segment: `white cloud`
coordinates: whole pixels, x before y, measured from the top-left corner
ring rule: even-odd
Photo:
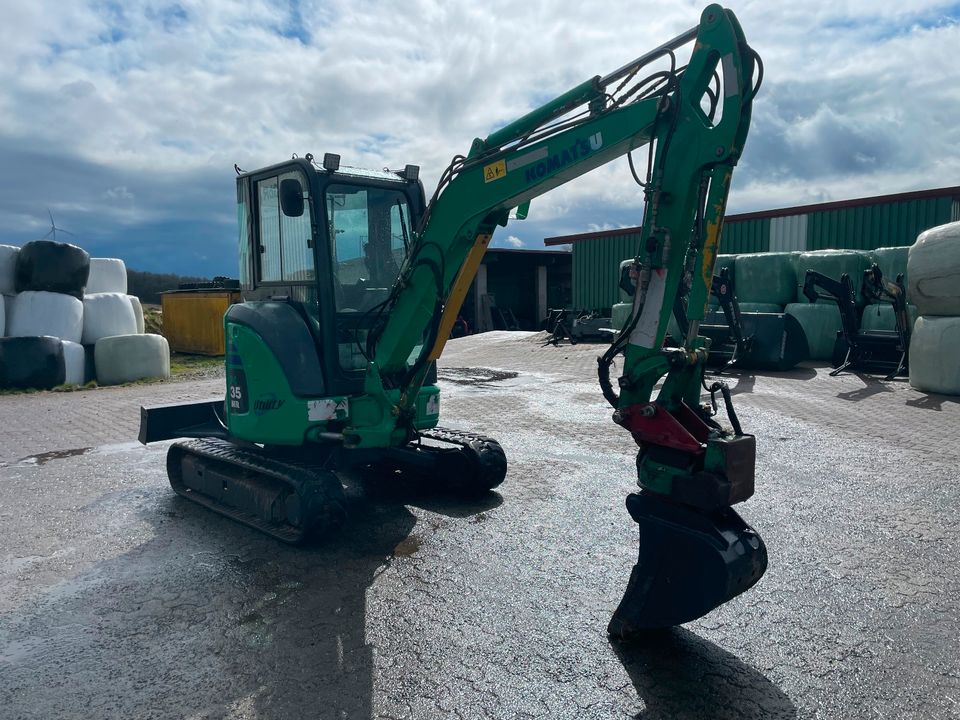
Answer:
[[[652,0],[639,19],[635,2],[607,2],[601,14],[588,3],[557,8],[551,3],[413,1],[401,5],[323,0],[284,3],[220,0],[130,0],[121,4],[67,0],[13,1],[0,29],[0,150],[14,149],[22,164],[5,169],[17,177],[0,195],[0,215],[24,227],[52,203],[84,208],[82,215],[113,227],[196,218],[220,222],[232,233],[232,163],[248,169],[307,152],[339,152],[346,164],[380,167],[418,163],[429,192],[452,155],[467,152],[471,142],[591,76],[608,72],[697,22],[702,3]],[[797,5],[745,1],[735,8],[748,40],[765,59],[765,81],[755,104],[752,129],[730,199],[730,212],[960,183],[960,124],[960,72],[953,56],[960,37],[955,7],[951,2],[862,0],[840,3],[818,0]],[[531,228],[548,235],[640,223],[643,199],[622,158],[532,202]],[[528,246],[539,244],[527,228],[510,237]],[[77,181],[64,182],[68,165]]]
[[[524,241],[514,235],[509,235],[504,239],[504,243],[514,248],[520,248],[524,246]]]

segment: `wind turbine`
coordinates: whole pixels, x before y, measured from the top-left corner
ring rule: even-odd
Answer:
[[[62,233],[64,233],[71,236],[75,236],[75,234],[62,228],[58,228],[55,223],[52,213],[48,207],[48,214],[50,219],[51,227],[47,234],[43,236],[42,240],[43,239],[50,238],[52,235],[52,240],[56,242],[56,233],[58,230]]]

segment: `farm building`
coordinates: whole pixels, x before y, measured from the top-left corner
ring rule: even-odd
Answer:
[[[960,219],[960,186],[949,187],[731,215],[725,218],[721,243],[722,253],[739,253],[817,250],[830,248],[868,250],[883,247],[910,246],[923,230]],[[640,227],[545,238],[546,246],[572,245],[572,307],[607,312],[617,300],[617,271],[620,261],[635,256],[640,239]]]

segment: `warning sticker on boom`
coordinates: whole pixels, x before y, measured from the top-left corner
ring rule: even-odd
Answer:
[[[501,160],[486,166],[483,168],[485,184],[486,183],[499,179],[505,176],[507,172],[505,160]]]

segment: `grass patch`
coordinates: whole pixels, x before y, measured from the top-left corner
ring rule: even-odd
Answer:
[[[144,324],[144,333],[163,335],[163,323],[162,310],[159,305],[151,305],[143,304]]]
[[[171,376],[175,376],[198,371],[208,371],[217,368],[222,368],[224,364],[224,358],[221,356],[208,356],[179,353],[173,353],[171,357],[170,368],[171,366]]]
[[[99,386],[95,380],[92,380],[83,385],[75,384],[69,384],[59,385],[52,388],[50,392],[71,392],[95,389]]]

